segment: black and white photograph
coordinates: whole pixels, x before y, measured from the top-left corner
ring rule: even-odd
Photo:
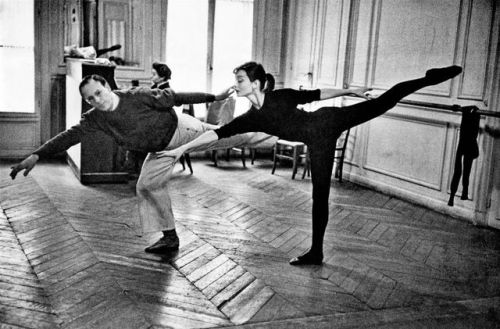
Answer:
[[[165,329],[169,328],[310,329],[500,328],[500,2],[496,0],[0,0],[0,329]]]

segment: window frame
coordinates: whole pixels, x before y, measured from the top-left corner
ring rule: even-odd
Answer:
[[[34,31],[33,35],[34,41],[34,89],[34,107],[33,112],[0,111],[0,121],[21,121],[24,119],[31,121],[34,119],[40,119],[41,107],[40,103],[41,89],[41,83],[40,79],[41,75],[41,54],[40,50],[43,44],[41,40],[43,37],[41,32],[40,5],[41,7],[40,1],[32,0],[34,5],[33,7],[34,11],[33,15],[34,23]]]

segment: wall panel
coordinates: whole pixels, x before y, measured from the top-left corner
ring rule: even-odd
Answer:
[[[466,37],[464,51],[463,67],[465,68],[460,85],[459,97],[478,100],[483,100],[487,98],[485,97],[487,73],[489,47],[491,40],[489,36],[491,32],[491,27],[493,16],[493,5],[491,1],[487,0],[474,0],[473,3],[475,5],[470,8],[470,13],[467,18],[468,22],[466,32]]]
[[[343,57],[341,53],[341,41],[343,21],[343,1],[323,1],[321,10],[322,14],[322,25],[318,43],[317,63],[317,67],[315,68],[317,85],[325,86],[334,86],[338,78],[343,61]]]
[[[253,36],[254,42],[253,51],[255,60],[262,63],[267,72],[272,73],[276,80],[276,84],[283,84],[284,74],[283,76],[281,59],[284,45],[283,38],[285,19],[284,15],[285,5],[283,0],[276,1],[255,0],[254,11],[254,32]]]
[[[402,117],[387,116],[371,121],[367,133],[366,155],[364,169],[392,176],[437,190],[441,190],[441,183],[443,179],[445,150],[446,146],[446,125],[442,124],[414,120]]]
[[[37,146],[39,138],[39,120],[35,115],[31,118],[24,116],[22,117],[0,118],[0,157],[11,158],[15,158],[24,157],[30,154]]]
[[[349,49],[350,57],[351,55],[349,69],[350,74],[349,85],[362,86],[367,85],[370,55],[370,45],[372,25],[373,21],[372,17],[376,2],[371,0],[362,0],[354,2],[352,21],[352,27],[350,44],[352,49]]]
[[[314,40],[316,28],[316,19],[318,0],[304,1],[295,0],[290,2],[289,22],[288,31],[288,44],[286,80],[286,85],[290,87],[297,88],[302,85],[305,88],[311,88],[312,84],[312,64],[314,61]]]
[[[372,85],[377,88],[387,88],[395,83],[408,78],[419,77],[430,67],[439,67],[453,64],[456,52],[456,44],[460,10],[460,2],[455,0],[431,1],[397,0],[384,0],[379,2],[380,8],[379,17],[373,17],[378,21],[374,43],[376,45],[373,50],[373,70]],[[427,88],[428,92],[450,95],[450,81]]]
[[[470,179],[469,200],[455,199],[455,207],[448,207],[449,187],[453,173],[461,117],[459,113],[439,109],[441,104],[477,105],[480,109],[496,111],[483,101],[489,98],[493,70],[498,36],[494,23],[496,6],[494,0],[446,0],[442,1],[420,0],[356,0],[352,3],[346,76],[349,86],[373,86],[375,95],[382,93],[397,82],[422,76],[427,69],[454,64],[463,66],[465,72],[453,80],[425,88],[407,97],[407,100],[416,101],[413,106],[400,104],[383,116],[356,128],[348,154],[346,171],[350,174],[351,180],[390,192],[473,221],[488,199],[485,184],[479,184],[486,174],[481,170],[488,167],[489,147],[482,148],[484,136],[477,138],[482,155],[475,160]]]
[[[108,56],[117,56],[123,58],[125,65],[118,65],[116,72],[116,76],[117,80],[123,79],[125,81],[134,79],[145,80],[149,79],[151,74],[151,65],[154,60],[160,60],[164,54],[164,41],[165,33],[161,28],[162,25],[156,26],[152,26],[160,21],[154,17],[160,16],[166,13],[166,6],[162,4],[160,0],[141,1],[137,0],[103,0],[98,2],[99,48],[106,48],[116,44],[122,45],[122,49],[105,54]]]

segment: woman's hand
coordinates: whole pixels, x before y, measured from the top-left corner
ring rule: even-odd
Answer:
[[[168,150],[157,152],[155,153],[157,157],[158,158],[169,157],[173,158],[174,162],[178,161],[181,156],[183,155],[184,151],[181,147],[178,147],[178,148],[170,150]]]
[[[372,96],[367,93],[373,89],[371,88],[358,88],[356,89],[351,89],[351,90],[350,94],[354,96],[360,97],[365,99],[369,100],[373,98]]]
[[[215,96],[215,100],[218,101],[223,100],[227,98],[234,93],[234,88],[232,87],[230,87],[228,88],[222,92],[216,95]]]

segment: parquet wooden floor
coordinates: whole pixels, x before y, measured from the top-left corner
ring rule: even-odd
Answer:
[[[479,227],[346,182],[333,182],[330,199],[331,217],[325,240],[325,263],[321,266],[291,267],[287,260],[308,249],[311,233],[311,180],[290,180],[290,168],[278,168],[275,176],[270,174],[271,164],[266,159],[244,169],[239,161],[220,162],[217,169],[206,160],[193,158],[194,176],[182,171],[178,165],[170,188],[181,246],[178,252],[160,256],[144,253],[143,248],[158,239],[159,234],[141,235],[138,221],[133,184],[82,186],[67,166],[59,162],[40,163],[28,177],[19,176],[14,182],[8,177],[10,163],[0,163],[0,328],[368,328],[500,328],[500,232]]]

